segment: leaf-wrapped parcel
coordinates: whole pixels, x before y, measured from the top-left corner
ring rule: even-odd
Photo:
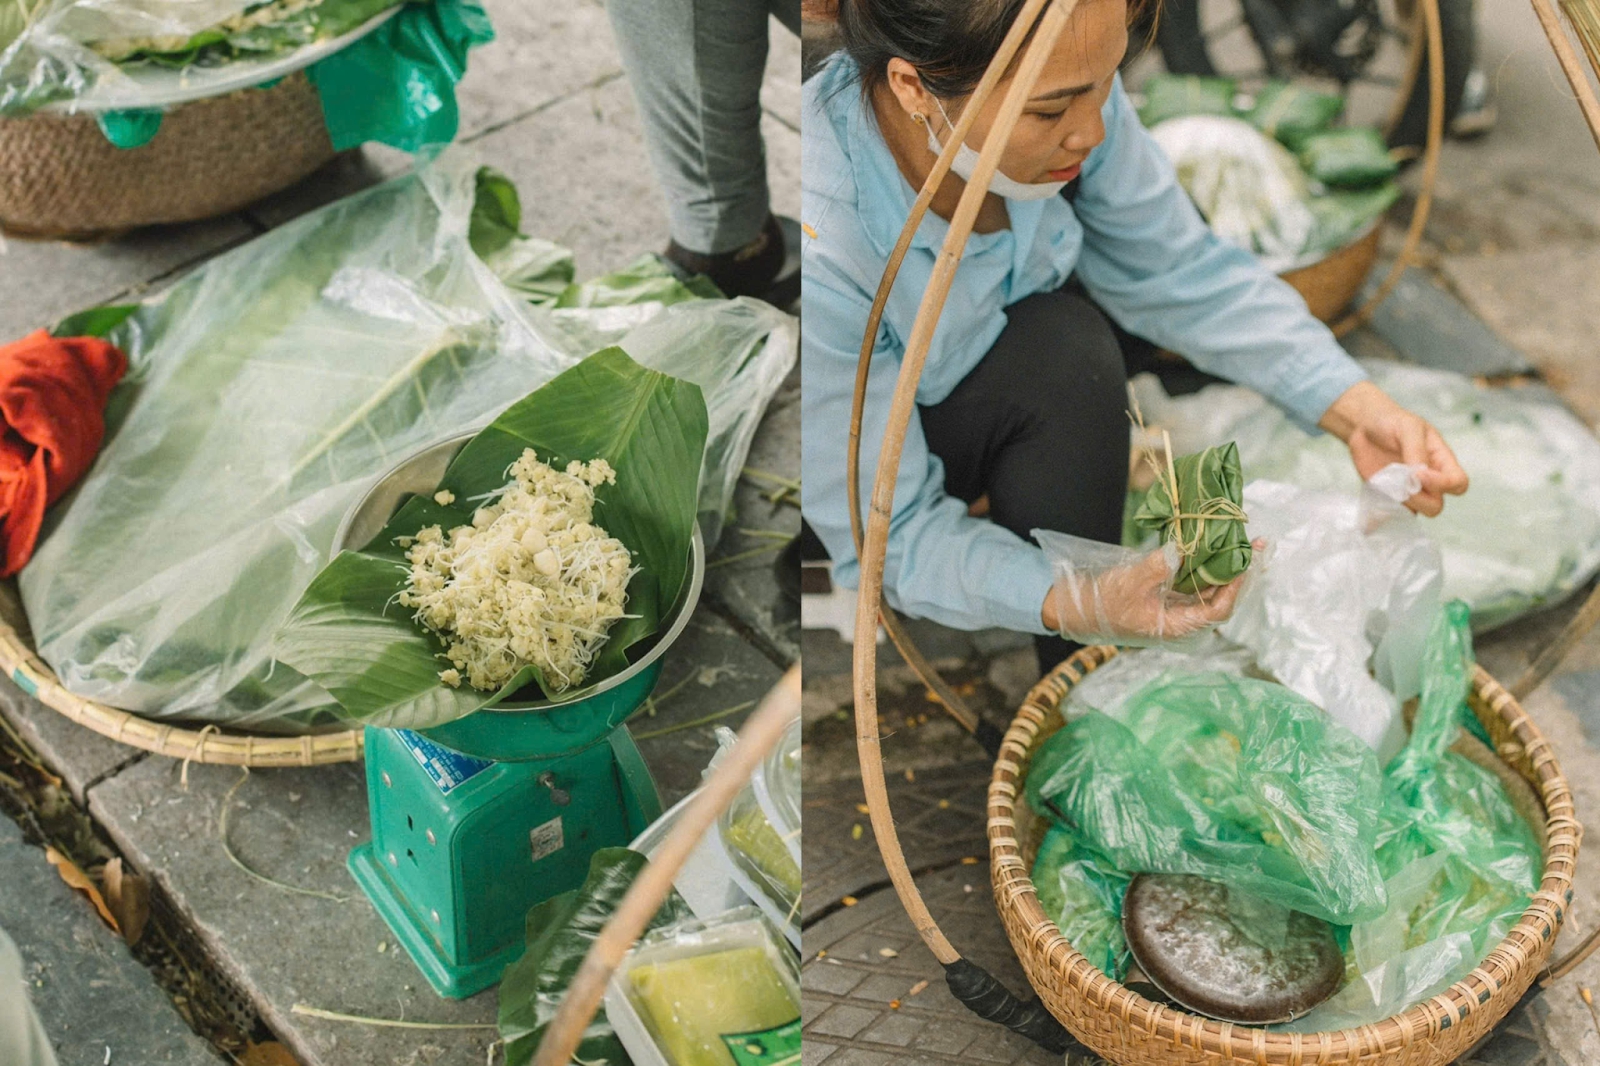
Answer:
[[[530,664],[521,668],[494,692],[446,685],[439,675],[448,665],[445,639],[423,626],[399,600],[407,585],[406,547],[425,527],[473,526],[479,506],[506,487],[508,469],[530,448],[552,467],[604,458],[616,472],[615,482],[595,486],[595,522],[630,549],[636,570],[628,584],[625,616],[612,626],[584,681],[591,687],[628,666],[627,649],[657,630],[688,579],[700,466],[707,436],[707,410],[698,386],[636,364],[621,348],[608,348],[593,355],[513,405],[464,447],[445,472],[437,497],[412,497],[368,546],[340,553],[311,583],[273,639],[277,658],[325,688],[353,718],[378,726],[427,729],[499,702],[534,682],[553,698],[571,699],[585,689],[565,690]]]
[[[1253,555],[1242,508],[1243,479],[1237,445],[1232,442],[1176,459],[1159,477],[1134,515],[1134,523],[1140,528],[1156,532],[1162,541],[1176,544],[1181,562],[1172,587],[1182,593],[1197,593],[1206,588],[1225,585],[1249,568]]]

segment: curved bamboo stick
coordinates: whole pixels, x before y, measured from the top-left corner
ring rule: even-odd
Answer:
[[[1597,147],[1600,148],[1600,102],[1562,25],[1558,13],[1549,0],[1531,0],[1532,6],[1544,32],[1575,95],[1576,101],[1589,127]],[[1600,76],[1600,66],[1595,71]]]
[[[761,760],[775,747],[790,722],[800,714],[801,687],[800,666],[791,667],[740,730],[739,741],[713,773],[630,888],[590,948],[536,1051],[532,1066],[568,1066],[588,1024],[597,1011],[610,977],[672,890],[673,881],[704,834],[739,793]]]
[[[877,469],[862,551],[854,653],[854,682],[858,748],[870,818],[890,879],[917,932],[941,964],[949,965],[961,959],[937,925],[918,891],[895,832],[883,770],[876,696],[876,637],[890,518],[904,441],[931,340],[967,241],[1003,151],[1077,0],[1050,0],[1034,39],[1030,42],[954,214],[902,358]]]
[[[1027,0],[956,122],[950,136],[913,203],[898,240],[890,253],[868,316],[858,361],[847,448],[847,476],[849,512],[857,560],[862,558],[863,538],[860,492],[860,450],[867,382],[878,329],[890,294],[913,238],[974,122],[1034,26],[1046,0]],[[880,599],[879,612],[884,628],[915,674],[969,733],[979,728],[980,717],[949,687],[905,631],[896,613]]]
[[[1437,0],[1421,0],[1426,42],[1429,85],[1429,106],[1427,136],[1425,145],[1423,171],[1417,200],[1402,248],[1388,274],[1372,297],[1333,326],[1334,335],[1341,337],[1369,321],[1376,309],[1393,291],[1411,264],[1422,238],[1431,209],[1441,155],[1444,123],[1444,62],[1441,18]]]

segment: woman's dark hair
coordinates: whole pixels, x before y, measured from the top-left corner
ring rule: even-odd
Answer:
[[[917,69],[930,93],[945,99],[967,95],[977,86],[1026,0],[839,0],[837,19],[844,47],[859,69],[863,92],[869,94],[886,81],[888,60],[900,57]],[[1130,25],[1146,25],[1161,0],[1128,0]]]

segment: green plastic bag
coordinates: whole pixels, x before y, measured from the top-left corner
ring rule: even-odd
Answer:
[[[1152,127],[1167,119],[1195,114],[1234,115],[1233,98],[1237,90],[1236,83],[1230,79],[1192,75],[1161,74],[1151,77],[1143,87],[1144,101],[1138,110],[1141,121],[1146,127]]]
[[[1320,196],[1311,197],[1307,202],[1314,220],[1312,233],[1306,251],[1327,253],[1341,249],[1360,236],[1387,211],[1400,196],[1400,187],[1390,180],[1366,189],[1333,189]]]
[[[1312,134],[1302,141],[1298,150],[1300,162],[1310,176],[1330,187],[1355,188],[1369,186],[1393,177],[1400,166],[1390,155],[1382,136],[1377,130],[1366,127],[1354,127]]]
[[[1256,96],[1254,106],[1244,115],[1255,127],[1295,151],[1308,136],[1326,129],[1343,108],[1344,101],[1340,96],[1315,91],[1289,82],[1269,81]]]
[[[1217,673],[1162,677],[1131,697],[1118,721],[1096,711],[1066,725],[1041,746],[1027,779],[1027,796],[1035,810],[1046,812],[1120,871],[1188,873],[1220,881],[1339,925],[1374,918],[1385,911],[1383,880],[1375,852],[1383,794],[1376,758],[1369,747],[1306,700],[1281,685]]]
[[[339,152],[373,140],[404,151],[416,151],[427,145],[453,142],[460,122],[454,87],[465,74],[467,50],[495,39],[493,28],[477,0],[430,0],[426,3],[409,3],[392,19],[360,40],[308,68],[307,73],[321,98],[325,122],[334,148]]]
[[[1172,587],[1178,592],[1196,593],[1206,588],[1225,585],[1247,569],[1253,556],[1242,509],[1243,480],[1237,446],[1233,442],[1174,460],[1171,471],[1158,478],[1134,514],[1135,526],[1159,533],[1161,541],[1177,545],[1181,562]],[[1176,481],[1176,500],[1171,486]]]
[[[1120,918],[1122,899],[1132,877],[1093,852],[1062,826],[1051,826],[1041,843],[1031,875],[1040,905],[1070,943],[1104,973],[1119,981],[1126,972],[1129,954]]]

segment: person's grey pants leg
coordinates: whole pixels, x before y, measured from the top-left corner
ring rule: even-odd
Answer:
[[[743,247],[759,236],[770,209],[761,121],[760,91],[768,53],[768,17],[772,14],[798,34],[799,0],[607,0],[608,11],[642,118],[652,165],[667,202],[672,237],[683,249],[702,254],[724,253]]]

